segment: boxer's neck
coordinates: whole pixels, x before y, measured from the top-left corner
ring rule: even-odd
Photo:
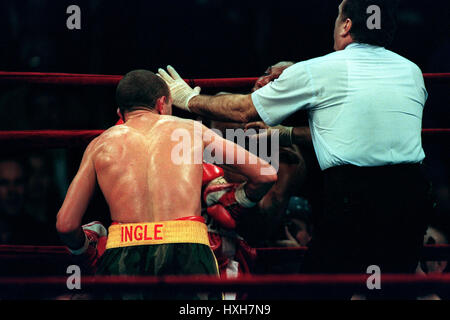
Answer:
[[[143,109],[137,109],[130,112],[125,113],[125,121],[131,120],[137,118],[144,116],[159,117],[159,114],[156,113],[156,111],[142,108]]]

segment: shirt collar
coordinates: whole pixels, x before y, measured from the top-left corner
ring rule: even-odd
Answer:
[[[346,46],[345,50],[353,48],[368,48],[379,49],[383,49],[383,47],[367,44],[363,43],[353,42]]]

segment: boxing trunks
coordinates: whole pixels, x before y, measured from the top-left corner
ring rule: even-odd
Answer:
[[[202,217],[187,217],[181,219],[148,223],[133,223],[125,224],[113,223],[109,228],[106,250],[99,263],[97,275],[148,275],[152,276],[173,275],[219,275],[217,262],[209,244],[207,228]],[[120,299],[185,299],[189,300],[206,299],[222,299],[222,294],[193,294],[173,291],[169,292],[159,292],[155,290],[140,290],[136,293],[122,294],[118,298],[110,295],[105,298]]]

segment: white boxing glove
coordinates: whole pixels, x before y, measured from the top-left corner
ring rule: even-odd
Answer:
[[[178,107],[190,112],[188,105],[189,101],[194,97],[200,94],[201,89],[200,87],[196,87],[193,89],[185,82],[173,67],[169,65],[166,70],[170,73],[169,74],[163,69],[159,68],[157,74],[165,81],[169,88],[173,99],[173,104]]]

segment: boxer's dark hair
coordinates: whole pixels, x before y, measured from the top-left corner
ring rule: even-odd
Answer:
[[[127,112],[144,107],[150,109],[154,109],[157,99],[163,96],[169,98],[170,92],[168,87],[164,81],[153,72],[146,70],[135,70],[126,74],[120,81],[116,89],[116,101],[122,115]]]
[[[344,20],[348,18],[352,21],[352,27],[350,31],[350,34],[355,42],[363,43],[385,47],[389,46],[392,42],[397,28],[397,16],[398,0],[347,0],[343,3],[342,12],[342,19]],[[368,6],[375,5],[380,8],[381,20],[381,29],[368,29],[367,22],[371,14],[367,12]]]

